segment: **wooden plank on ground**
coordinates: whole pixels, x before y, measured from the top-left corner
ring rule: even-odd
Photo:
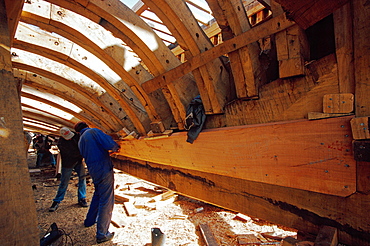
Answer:
[[[137,211],[135,207],[132,202],[126,202],[125,201],[124,206],[129,217],[130,216],[135,216],[137,213]]]
[[[203,238],[206,243],[207,246],[217,246],[220,244],[218,244],[216,239],[213,234],[211,229],[208,224],[200,224],[199,227],[201,231]]]
[[[119,195],[115,194],[114,196],[115,200],[121,203],[129,202],[130,200],[129,198],[122,195]]]
[[[240,234],[242,235],[237,235],[237,237],[239,245],[250,245],[261,244],[261,241],[253,234]]]

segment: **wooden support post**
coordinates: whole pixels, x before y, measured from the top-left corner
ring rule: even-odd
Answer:
[[[4,0],[0,0],[0,84],[1,88],[0,93],[0,164],[1,168],[0,175],[0,192],[1,196],[0,201],[0,237],[3,245],[39,245],[39,240],[38,235],[36,211],[26,158],[26,154],[24,150],[22,115],[17,84],[13,76],[10,53],[10,31],[8,27],[7,13]]]
[[[276,38],[277,54],[279,62],[279,74],[280,78],[293,77],[291,76],[305,75],[305,69],[304,62],[308,59],[309,53],[308,43],[304,31],[297,25],[296,25],[276,34]]]
[[[355,93],[354,61],[353,63],[353,32],[352,25],[353,21],[352,18],[351,5],[352,4],[348,3],[333,13],[335,38],[336,53],[338,68],[339,90],[340,93]]]

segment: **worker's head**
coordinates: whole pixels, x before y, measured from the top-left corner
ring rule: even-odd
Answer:
[[[89,127],[87,124],[87,123],[81,121],[77,123],[76,123],[74,127],[75,131],[78,132],[79,132],[83,129]]]
[[[41,135],[37,135],[36,138],[37,142],[42,143],[43,141],[43,136]]]
[[[71,130],[66,127],[62,127],[60,130],[60,134],[64,139],[69,140],[74,136],[74,134]]]

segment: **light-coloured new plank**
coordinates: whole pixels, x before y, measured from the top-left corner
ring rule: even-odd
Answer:
[[[167,165],[234,177],[254,181],[342,196],[350,195],[355,191],[356,183],[356,173],[355,162],[351,153],[352,142],[350,122],[351,116],[336,118],[330,118],[316,121],[300,120],[283,123],[275,123],[222,128],[202,131],[194,143],[190,144],[186,142],[186,133],[173,133],[171,137],[148,141],[139,140],[133,141],[120,141],[121,152],[117,154],[141,160],[159,163]]]

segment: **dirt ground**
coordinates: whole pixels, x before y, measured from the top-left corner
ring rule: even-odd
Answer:
[[[163,234],[164,246],[207,246],[200,228],[211,229],[204,235],[213,236],[219,246],[234,246],[255,240],[273,245],[280,245],[281,238],[289,236],[296,237],[295,231],[254,218],[188,198],[131,176],[115,169],[115,191],[116,199],[110,229],[115,235],[112,241],[99,244],[106,245],[146,246],[152,245],[152,228],[159,228]],[[65,233],[52,245],[77,245],[81,246],[96,245],[95,233],[96,226],[85,228],[83,222],[88,209],[77,206],[77,185],[78,179],[75,175],[71,180],[65,198],[55,212],[49,212],[48,210],[57,191],[59,182],[56,176],[55,168],[47,165],[36,170],[35,165],[35,154],[30,152],[28,160],[38,219],[39,237],[42,238],[48,231],[53,222]],[[94,189],[90,179],[87,188],[87,201],[90,202]]]

